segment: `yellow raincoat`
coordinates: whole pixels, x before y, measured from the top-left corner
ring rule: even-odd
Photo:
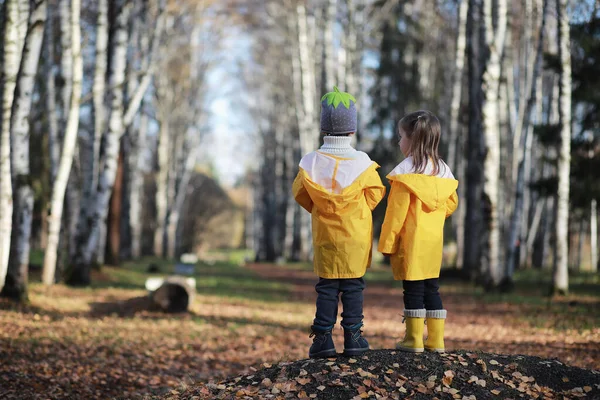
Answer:
[[[351,163],[352,160],[316,152],[320,154],[320,158],[333,164],[333,173],[331,177],[332,187],[328,189],[316,183],[302,166],[293,184],[293,194],[297,202],[312,215],[312,226],[314,257],[314,271],[320,278],[336,279],[361,278],[370,266],[373,240],[372,211],[385,195],[385,188],[376,170],[380,165],[367,159],[368,165],[348,186],[341,187],[336,183],[337,175],[344,175],[343,171],[339,173],[340,163]]]
[[[384,254],[390,254],[393,272],[395,280],[421,280],[439,277],[442,261],[443,239],[443,229],[445,221],[456,209],[458,205],[458,197],[456,191],[458,184],[458,180],[420,174],[408,173],[410,174],[388,175],[391,184],[391,188],[385,217],[379,241],[378,250]]]

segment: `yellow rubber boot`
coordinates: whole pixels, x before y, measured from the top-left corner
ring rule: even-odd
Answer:
[[[408,310],[404,309],[404,314],[406,329],[405,337],[402,341],[397,343],[396,348],[399,350],[406,352],[420,353],[424,351],[423,335],[424,333],[424,324],[426,313],[426,309],[418,309]]]
[[[428,334],[424,347],[427,351],[445,353],[444,338],[444,329],[447,312],[446,310],[427,310],[426,315],[426,319]]]

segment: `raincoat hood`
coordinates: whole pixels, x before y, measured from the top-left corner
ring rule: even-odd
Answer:
[[[323,213],[332,213],[343,215],[351,212],[360,205],[360,201],[364,196],[363,190],[365,186],[365,181],[369,176],[369,172],[374,171],[380,166],[374,162],[369,166],[363,172],[351,185],[341,189],[341,193],[335,193],[314,182],[305,170],[301,169],[300,172],[305,188],[316,207]]]
[[[387,176],[388,180],[397,182],[408,189],[408,191],[417,197],[423,204],[427,211],[433,211],[446,206],[447,201],[455,192],[458,186],[458,182],[456,179],[444,178],[419,174],[403,174],[393,175],[391,174]]]

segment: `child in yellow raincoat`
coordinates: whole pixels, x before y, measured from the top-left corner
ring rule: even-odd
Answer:
[[[406,158],[387,176],[391,184],[387,208],[378,246],[379,251],[390,256],[394,278],[403,281],[406,330],[405,338],[396,345],[398,349],[409,352],[444,351],[444,324],[447,312],[443,307],[439,291],[438,280],[442,261],[443,239],[443,231],[445,220],[457,209],[458,199],[456,191],[458,184],[448,166],[440,158],[438,152],[441,130],[437,117],[428,111],[417,111],[402,118],[398,125],[399,146]],[[424,344],[423,338],[425,318],[427,322],[428,336]]]
[[[351,146],[352,135],[356,132],[357,118],[355,100],[350,94],[335,90],[322,97],[321,130],[325,135],[323,146],[318,150],[305,155],[300,162],[300,170],[293,184],[293,193],[297,202],[312,215],[312,229],[314,256],[314,271],[319,277],[317,288],[316,314],[312,327],[313,343],[309,351],[309,358],[329,357],[334,356],[336,352],[331,333],[336,321],[338,309],[338,299],[340,292],[343,308],[341,325],[344,329],[344,355],[360,355],[369,349],[368,342],[362,336],[364,275],[371,262],[372,236],[372,211],[385,195],[385,188],[376,170],[379,166],[364,153],[356,150]]]

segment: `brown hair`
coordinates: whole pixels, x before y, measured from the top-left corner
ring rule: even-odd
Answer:
[[[403,117],[398,124],[398,133],[402,130],[411,141],[410,154],[413,158],[415,172],[421,174],[425,172],[429,159],[431,159],[433,166],[433,175],[439,174],[442,164],[438,149],[441,133],[441,127],[438,119],[431,111],[421,110],[409,114]]]

